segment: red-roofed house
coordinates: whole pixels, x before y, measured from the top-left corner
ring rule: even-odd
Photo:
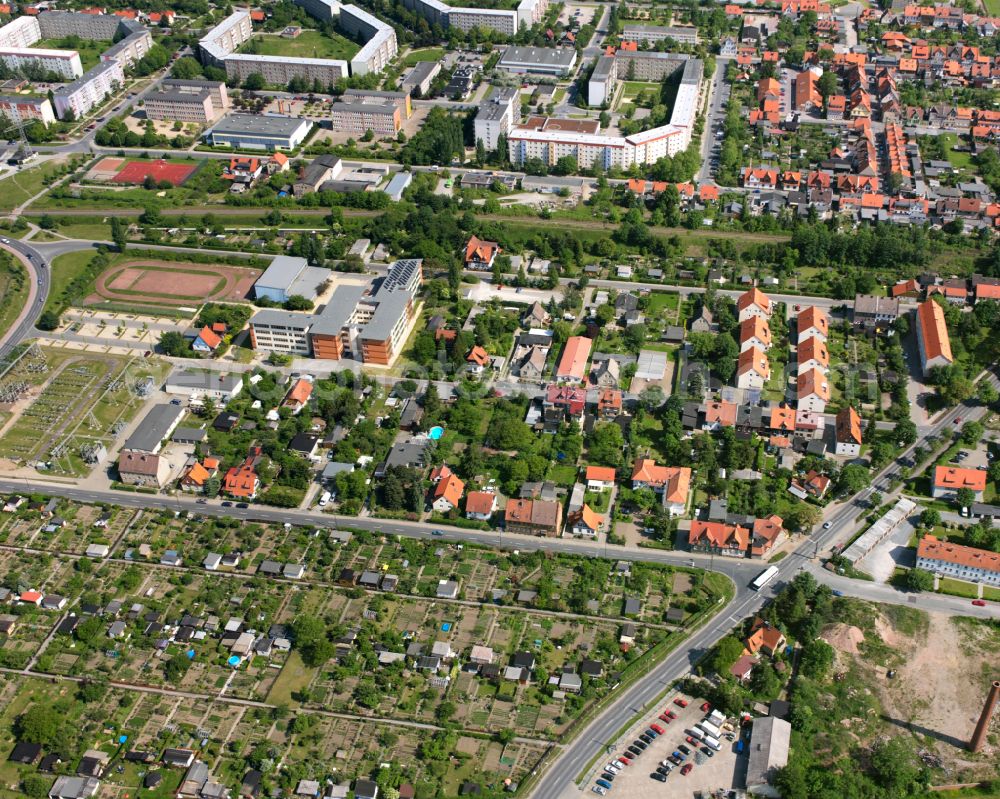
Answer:
[[[495,493],[482,491],[469,492],[466,498],[466,508],[465,512],[466,518],[474,519],[488,522],[498,507],[497,495]]]
[[[254,499],[261,486],[260,480],[255,470],[256,454],[252,452],[240,466],[231,467],[227,472],[223,480],[222,488],[225,493],[241,499]]]
[[[710,522],[695,520],[691,523],[688,542],[689,547],[692,551],[707,552],[733,557],[746,557],[750,536],[749,529],[740,525],[732,525],[719,522]]]
[[[192,350],[199,352],[212,353],[221,345],[222,341],[221,337],[206,325],[200,331],[192,344]]]
[[[772,311],[772,307],[769,297],[755,287],[750,289],[739,297],[737,301],[737,306],[739,314],[739,322],[741,323],[752,316],[758,316],[766,320],[770,318]]]
[[[825,412],[826,406],[830,399],[830,387],[828,378],[819,367],[814,367],[799,371],[797,379],[797,405],[798,409],[820,414]]]
[[[800,311],[797,317],[797,342],[800,343],[811,337],[816,337],[825,343],[828,339],[829,329],[829,321],[826,312],[817,306],[809,306]]]
[[[750,552],[750,558],[762,558],[769,553],[784,534],[783,519],[775,514],[765,518],[757,518],[753,523]]]
[[[759,617],[753,620],[750,634],[746,640],[746,652],[751,655],[762,653],[773,657],[785,647],[786,643],[785,636],[778,630]]]
[[[464,482],[455,475],[451,474],[439,481],[434,489],[432,506],[434,510],[440,513],[447,513],[459,506],[464,489]]]
[[[663,505],[671,515],[680,515],[684,513],[690,488],[691,470],[686,467],[670,467],[660,466],[650,459],[638,459],[635,464],[631,478],[633,490],[649,488],[658,493],[663,493]]]
[[[587,362],[591,351],[592,340],[583,336],[573,336],[566,340],[562,356],[556,369],[555,376],[556,380],[562,382],[581,382],[585,379]]]
[[[496,242],[482,240],[474,235],[469,240],[465,249],[464,260],[466,268],[484,271],[492,270],[494,260],[501,250]]]
[[[737,387],[745,389],[763,389],[770,376],[770,370],[769,361],[764,351],[756,347],[750,347],[740,353],[737,368]]]
[[[313,389],[313,383],[303,378],[299,378],[289,391],[282,403],[283,407],[291,408],[293,415],[298,414],[304,408],[312,393]]]
[[[611,490],[614,486],[616,477],[616,473],[615,469],[611,467],[595,466],[592,465],[587,467],[585,475],[587,483],[587,489],[590,491],[598,491]]]
[[[974,493],[976,502],[981,502],[986,486],[987,472],[979,469],[938,465],[935,469],[932,487],[932,496],[936,499],[955,499],[959,489],[969,489]]]
[[[470,351],[466,358],[467,365],[466,368],[470,373],[477,376],[483,373],[490,362],[490,358],[488,353],[483,347],[476,345]]]
[[[567,526],[566,530],[578,537],[596,538],[603,522],[603,517],[594,511],[585,503],[580,510],[570,514],[567,520]]]

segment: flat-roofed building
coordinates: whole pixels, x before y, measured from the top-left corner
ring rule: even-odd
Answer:
[[[412,117],[412,104],[409,92],[405,91],[398,92],[357,89],[347,89],[341,96],[342,101],[346,103],[360,103],[380,105],[393,105],[400,108],[404,118]]]
[[[295,78],[301,78],[311,82],[317,80],[328,87],[349,76],[348,61],[340,59],[320,59],[280,56],[270,56],[234,53],[226,56],[223,65],[227,73],[227,77],[243,81],[253,74],[260,74],[266,84],[283,87]]]
[[[303,142],[312,126],[311,122],[305,118],[270,115],[231,114],[218,122],[205,133],[205,138],[212,146],[227,146],[237,149],[272,150],[293,150]]]
[[[451,8],[448,13],[448,26],[467,32],[475,28],[490,29],[509,36],[514,35],[518,29],[517,15],[516,10],[475,8]]]
[[[511,46],[506,48],[498,63],[498,67],[505,71],[516,74],[534,74],[560,76],[566,75],[576,66],[577,56],[575,48],[551,47]]]
[[[482,141],[487,151],[496,150],[500,136],[508,134],[515,118],[515,114],[519,112],[519,90],[514,87],[495,87],[484,103],[479,106],[474,122],[474,137],[476,142]]]
[[[391,104],[379,104],[338,102],[331,106],[331,122],[333,130],[339,133],[344,132],[354,135],[363,135],[370,130],[376,135],[389,136],[397,134],[402,125],[402,114],[399,106]]]
[[[354,5],[345,5],[340,8],[338,27],[354,40],[361,39],[365,42],[361,49],[350,60],[351,75],[363,75],[382,72],[398,52],[398,44],[395,29],[390,25],[378,19],[368,12]]]
[[[247,9],[237,9],[211,30],[198,42],[203,61],[221,67],[226,57],[252,38],[253,31],[250,13]]]
[[[218,81],[182,80],[164,80],[160,85],[160,90],[146,96],[144,106],[148,118],[156,120],[175,120],[205,124],[209,123],[224,113],[230,106],[225,83]]]
[[[760,796],[777,797],[781,795],[777,788],[772,784],[779,770],[787,765],[790,747],[791,724],[777,717],[770,716],[753,719],[749,748],[749,759],[746,781],[748,793]]]
[[[599,107],[611,102],[617,81],[615,57],[611,55],[601,55],[597,60],[588,82],[588,103],[592,106]]]
[[[697,28],[688,26],[683,27],[634,24],[626,24],[623,29],[622,40],[640,43],[654,43],[670,39],[681,44],[698,44]]]
[[[39,68],[49,72],[55,73],[65,79],[72,79],[83,75],[83,70],[79,54],[73,50],[62,50],[39,48],[29,48],[25,49],[0,47],[0,60],[8,69],[16,72],[29,68]]]
[[[112,60],[98,64],[73,82],[54,90],[55,112],[60,119],[65,118],[70,110],[78,120],[93,108],[101,103],[118,88],[124,87],[125,75],[121,62]]]
[[[0,96],[0,112],[15,124],[27,125],[37,121],[47,125],[55,121],[55,115],[51,103],[47,97],[31,97],[14,95],[6,96]]]
[[[419,97],[426,97],[430,92],[433,81],[441,71],[441,63],[437,61],[424,61],[416,64],[404,77],[400,84],[401,90]]]

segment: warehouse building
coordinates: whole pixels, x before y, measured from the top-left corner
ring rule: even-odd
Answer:
[[[506,48],[498,63],[499,68],[513,74],[529,74],[548,75],[560,77],[569,74],[576,64],[577,54],[575,48],[552,47],[533,47],[511,46]]]
[[[269,115],[236,114],[228,115],[206,132],[204,138],[210,145],[255,150],[294,150],[305,140],[313,124],[305,118]]]
[[[283,255],[279,255],[274,258],[269,266],[254,284],[254,295],[256,299],[268,299],[282,304],[292,296],[302,296],[310,300],[316,299],[318,287],[332,275],[328,269],[309,266],[305,258]]]
[[[158,453],[164,441],[169,438],[178,425],[186,410],[181,406],[168,403],[154,406],[141,421],[134,431],[125,441],[124,449],[139,452],[154,454]]]
[[[779,797],[780,793],[772,783],[778,771],[787,765],[790,746],[791,724],[777,717],[769,716],[753,719],[749,750],[749,760],[746,780],[747,792],[753,795],[769,797]]]

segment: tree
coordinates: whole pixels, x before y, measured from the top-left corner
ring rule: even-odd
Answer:
[[[595,426],[588,439],[588,449],[589,459],[596,464],[618,468],[623,462],[624,438],[620,426],[612,422],[601,422]]]
[[[46,309],[42,313],[35,325],[41,330],[49,331],[57,329],[61,323],[61,319],[59,314],[50,309]]]
[[[166,331],[159,337],[158,346],[160,351],[169,356],[178,357],[185,357],[191,354],[190,346],[186,338],[180,332],[174,331]]]
[[[812,679],[818,680],[823,678],[833,664],[834,656],[834,649],[823,640],[817,638],[809,642],[803,647],[800,666],[804,674]]]
[[[190,667],[190,661],[186,655],[182,653],[178,653],[164,663],[164,676],[167,681],[174,684],[179,684],[183,679]]]
[[[46,747],[63,744],[65,715],[62,709],[52,705],[39,702],[33,705],[19,717],[17,724],[19,740],[30,743],[40,744]]]
[[[653,410],[663,404],[665,397],[664,392],[661,386],[655,383],[647,386],[639,393],[639,402],[648,410]]]
[[[852,495],[858,493],[870,485],[871,476],[868,469],[858,464],[849,464],[842,469],[837,482],[838,491],[845,495]]]
[[[920,515],[920,522],[922,526],[928,529],[932,529],[941,523],[941,515],[938,510],[931,508],[925,508]]]
[[[923,569],[911,568],[904,576],[902,581],[905,588],[914,591],[931,591],[934,587],[934,578],[932,573]]]
[[[719,641],[714,650],[710,662],[710,666],[715,673],[723,677],[727,676],[730,669],[743,653],[744,645],[738,638],[730,635],[725,637]]]
[[[266,82],[262,74],[258,73],[250,73],[244,81],[243,86],[244,89],[250,91],[258,91],[265,88]]]
[[[116,216],[111,218],[111,231],[112,239],[118,252],[123,253],[127,245],[127,223],[121,218]]]
[[[25,795],[33,799],[47,799],[52,783],[51,779],[41,774],[28,774],[22,779],[21,788]]]
[[[171,71],[173,79],[189,80],[197,78],[202,75],[202,69],[200,63],[194,58],[190,56],[186,56],[178,59],[174,64]]]
[[[963,425],[961,433],[961,441],[968,446],[973,446],[979,443],[982,438],[985,429],[982,423],[975,421],[969,421]]]
[[[43,214],[40,218],[38,223],[39,227],[45,230],[52,230],[56,228],[57,224],[56,220],[50,214]]]
[[[896,438],[900,445],[907,448],[916,442],[918,433],[916,424],[911,419],[904,419],[897,422],[895,429]]]
[[[977,399],[983,404],[988,406],[996,404],[1000,399],[1000,393],[987,379],[981,379],[977,385]]]
[[[959,488],[956,492],[956,501],[958,505],[967,508],[971,507],[975,500],[975,493],[972,489],[966,488]]]

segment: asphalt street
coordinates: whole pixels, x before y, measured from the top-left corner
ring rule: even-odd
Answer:
[[[50,276],[47,262],[42,254],[28,243],[15,239],[3,239],[0,246],[19,259],[27,270],[30,285],[28,302],[12,328],[7,331],[0,340],[0,358],[4,357],[22,341],[33,333],[35,323],[43,308],[50,289]]]

